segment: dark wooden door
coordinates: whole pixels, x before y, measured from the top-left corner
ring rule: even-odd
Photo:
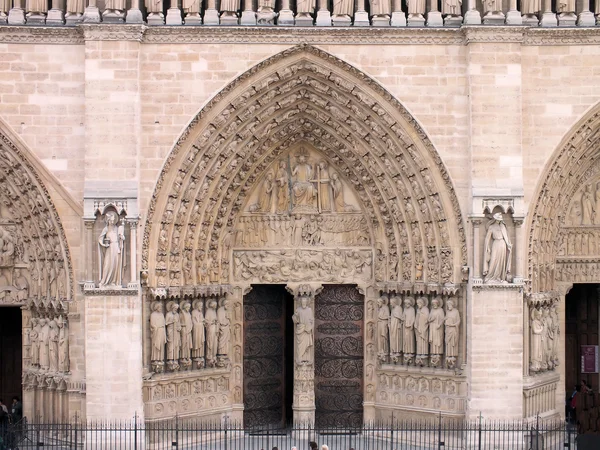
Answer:
[[[22,381],[22,332],[21,311],[19,307],[2,307],[0,310],[0,398],[8,405],[10,405],[12,396],[19,396],[21,399]]]
[[[288,295],[283,286],[269,285],[256,285],[244,298],[244,426],[250,428],[276,428],[285,426],[292,405],[287,405],[291,395],[288,379],[293,376],[289,371],[286,357],[293,358],[292,350],[287,348],[285,336],[286,332]]]
[[[363,334],[364,300],[354,285],[325,285],[322,291],[315,297],[315,391],[316,413],[315,419],[318,426],[361,426],[363,421]]]

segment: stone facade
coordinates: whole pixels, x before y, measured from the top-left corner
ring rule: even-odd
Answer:
[[[245,297],[256,284],[284,284],[294,300],[295,357],[293,408],[295,421],[315,421],[315,384],[320,372],[311,343],[318,338],[315,298],[325,285],[356,284],[362,300],[362,394],[364,420],[431,416],[504,418],[556,417],[564,413],[564,295],[574,282],[600,282],[600,182],[597,159],[600,130],[600,29],[471,26],[434,28],[262,27],[159,27],[120,23],[126,15],[118,8],[102,11],[103,24],[85,23],[72,27],[0,26],[0,240],[0,304],[23,306],[23,382],[25,413],[30,417],[130,419],[135,415],[151,422],[176,417],[243,420],[245,405]],[[515,17],[512,10],[483,12],[488,23]],[[93,23],[95,1],[70,16]],[[477,5],[470,3],[458,17],[477,21]],[[395,9],[372,19],[394,23]],[[164,20],[158,11],[148,16],[148,23]],[[239,19],[223,10],[220,22]],[[432,25],[438,16],[422,9]],[[568,10],[557,19],[570,24]],[[136,17],[134,1],[126,21]],[[443,9],[448,26],[454,17]],[[268,22],[269,9],[258,14]]]

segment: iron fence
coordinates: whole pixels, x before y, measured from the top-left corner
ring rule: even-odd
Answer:
[[[331,450],[481,450],[552,450],[577,448],[577,431],[574,426],[564,422],[522,421],[515,422],[463,421],[439,417],[437,420],[396,422],[392,425],[366,424],[358,428],[338,427],[316,427],[308,425],[295,425],[288,428],[270,427],[248,429],[237,423],[214,423],[177,419],[155,423],[145,423],[137,419],[125,422],[47,423],[35,423],[24,420],[17,424],[6,424],[0,427],[0,450],[40,450],[47,449],[74,450],[78,449],[123,450],[310,450],[312,442],[320,450],[324,444]]]

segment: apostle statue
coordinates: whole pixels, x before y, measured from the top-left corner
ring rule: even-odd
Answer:
[[[454,300],[450,299],[446,302],[447,309],[445,317],[445,332],[446,354],[446,366],[451,369],[455,367],[458,355],[459,337],[460,315],[454,304]]]
[[[313,331],[314,325],[314,318],[312,310],[309,306],[309,296],[305,294],[300,296],[300,303],[292,317],[295,327],[295,353],[297,365],[313,365],[314,343]]]
[[[289,179],[288,175],[286,162],[282,159],[279,163],[279,167],[277,171],[275,181],[277,189],[277,197],[276,210],[277,214],[282,214],[288,212],[290,204],[289,203]]]
[[[115,211],[108,211],[105,215],[105,225],[98,239],[99,249],[100,284],[100,287],[109,286],[118,286],[122,285],[122,278],[125,234],[124,236],[124,227],[120,222],[119,217]]]
[[[544,363],[543,359],[544,345],[544,325],[542,319],[542,314],[540,310],[536,308],[531,308],[530,337],[530,370],[533,372],[537,372],[541,371]]]
[[[220,303],[220,307],[217,311],[218,329],[218,342],[217,351],[218,365],[223,368],[227,363],[230,350],[231,332],[231,324],[229,308],[229,301],[227,298],[223,298]]]
[[[403,342],[404,364],[410,365],[413,360],[415,352],[415,336],[414,329],[416,316],[414,306],[414,298],[409,296],[404,299],[403,324]]]
[[[39,319],[34,317],[31,320],[31,326],[32,328],[30,333],[31,353],[31,366],[35,367],[39,366],[40,342],[39,340],[41,331],[41,327],[39,324]]]
[[[67,321],[62,317],[64,316],[59,316],[57,320],[57,324],[59,332],[58,339],[58,349],[59,355],[58,368],[60,372],[64,373],[68,373],[70,369],[69,350],[69,342]]]
[[[178,370],[179,366],[178,361],[180,356],[181,346],[181,325],[178,311],[179,305],[172,301],[167,304],[167,309],[168,311],[165,318],[167,349],[167,363],[170,370]]]
[[[431,357],[430,362],[432,367],[439,367],[444,349],[444,329],[445,315],[442,307],[442,301],[441,297],[435,297],[432,301],[432,308],[429,314],[428,322],[429,324],[429,335],[430,353]]]
[[[164,356],[166,340],[167,340],[165,318],[163,311],[162,303],[159,300],[152,303],[152,311],[150,318],[151,342],[152,347],[151,350],[151,361],[153,370],[158,373],[163,372],[164,368]]]
[[[205,362],[204,358],[205,352],[205,323],[203,309],[203,300],[195,300],[193,304],[192,319],[193,326],[192,333],[192,355],[197,364],[197,368],[204,368]]]
[[[49,371],[52,373],[58,373],[58,363],[59,357],[58,352],[59,330],[56,322],[53,318],[49,323],[48,345],[49,347]]]
[[[493,219],[490,223],[485,239],[484,262],[483,273],[486,283],[506,283],[510,274],[512,245],[509,241],[506,227],[503,221],[502,213],[497,213],[493,215]]]
[[[215,367],[216,363],[217,347],[217,338],[219,325],[217,318],[217,301],[214,299],[210,299],[207,303],[207,307],[205,316],[206,332],[206,365],[209,367]]]
[[[553,336],[553,345],[551,353],[552,362],[553,369],[559,365],[558,350],[559,343],[560,327],[557,304],[556,303],[551,306],[550,313],[552,318]]]
[[[295,211],[308,212],[317,212],[314,203],[317,196],[317,192],[314,185],[311,181],[313,177],[313,167],[307,162],[308,154],[304,148],[296,155],[297,163],[294,167],[291,174],[293,179],[292,192],[293,202]]]
[[[28,15],[45,15],[48,10],[48,2],[45,0],[27,0],[26,5]]]
[[[49,319],[45,318],[40,318],[39,321],[41,329],[39,336],[39,343],[40,347],[39,354],[39,361],[40,369],[44,371],[49,370],[49,333],[50,329],[49,324]]]
[[[377,301],[378,312],[377,325],[377,336],[378,356],[379,360],[383,363],[387,362],[389,353],[389,335],[390,315],[390,311],[387,302],[387,298],[383,296],[380,296]]]
[[[389,328],[390,342],[390,354],[394,363],[398,362],[398,360],[402,351],[403,323],[403,310],[400,297],[395,296],[390,297],[390,304],[391,308]]]
[[[191,305],[188,301],[182,303],[180,314],[181,332],[181,352],[180,354],[183,368],[190,368],[192,363],[191,357],[192,341],[192,330],[193,324],[190,311]]]
[[[422,365],[420,366],[426,365],[429,351],[428,346],[429,311],[427,298],[421,295],[417,300],[417,309],[415,323],[416,353],[415,365]]]

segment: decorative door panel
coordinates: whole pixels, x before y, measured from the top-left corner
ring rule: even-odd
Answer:
[[[354,285],[325,285],[321,293],[315,297],[315,390],[316,412],[315,418],[317,426],[361,426],[363,421],[363,334],[364,300]]]
[[[284,380],[285,342],[284,338],[285,316],[285,302],[279,286],[253,286],[253,288],[244,298],[244,423],[245,427],[281,427],[285,421],[285,384]]]

